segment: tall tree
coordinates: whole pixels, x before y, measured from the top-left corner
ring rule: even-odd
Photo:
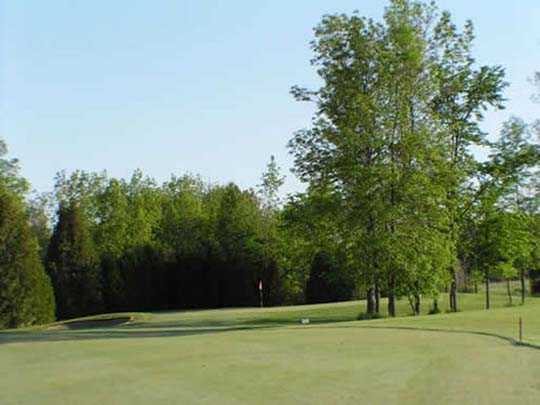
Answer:
[[[513,117],[504,123],[499,139],[489,145],[492,151],[487,161],[478,166],[476,181],[464,194],[466,198],[461,210],[473,231],[467,234],[470,239],[469,246],[473,246],[469,261],[482,273],[486,286],[486,309],[490,308],[490,297],[489,286],[490,278],[497,276],[509,279],[515,277],[520,269],[523,285],[525,267],[531,253],[531,244],[528,229],[528,219],[522,208],[521,190],[527,183],[531,168],[540,162],[540,147],[530,142],[531,135],[529,126],[519,119]]]
[[[74,203],[69,205],[60,205],[58,213],[58,218],[47,253],[47,269],[52,279],[56,296],[57,308],[57,314],[59,318],[63,318],[87,315],[98,312],[102,309],[102,296],[98,258],[87,221],[84,217],[79,206]]]
[[[15,327],[50,322],[54,320],[54,297],[50,279],[46,274],[40,261],[38,244],[30,229],[22,198],[18,196],[0,180],[0,328],[7,327]]]
[[[216,190],[217,204],[213,213],[212,227],[215,240],[213,259],[217,261],[218,266],[212,271],[216,295],[214,297],[216,306],[221,307],[229,305],[256,305],[258,301],[256,290],[258,280],[262,278],[262,259],[260,238],[258,232],[260,228],[260,220],[257,214],[257,205],[255,196],[251,193],[241,191],[235,184],[229,184],[225,187]]]
[[[264,302],[268,305],[274,305],[281,302],[283,293],[281,280],[282,276],[280,271],[283,260],[281,253],[284,241],[280,226],[281,222],[280,209],[282,200],[279,193],[286,177],[281,174],[281,170],[276,161],[274,156],[272,155],[266,169],[262,174],[258,192],[260,197],[261,205],[260,209],[261,217],[259,233],[262,256],[262,271],[261,280],[264,286],[263,290]]]
[[[395,315],[395,301],[399,279],[415,279],[410,277],[404,278],[405,273],[425,267],[438,275],[442,257],[449,260],[448,241],[445,235],[446,214],[441,208],[444,201],[444,190],[440,174],[444,171],[442,141],[433,122],[431,107],[433,81],[429,74],[430,58],[429,23],[435,11],[422,3],[396,0],[387,9],[382,23],[378,24],[356,15],[351,16],[339,15],[325,17],[315,31],[314,51],[316,55],[313,62],[323,80],[323,86],[315,91],[294,87],[292,91],[297,100],[316,102],[317,110],[313,127],[296,133],[290,144],[295,160],[296,173],[314,189],[323,188],[337,195],[336,200],[341,202],[340,216],[346,219],[349,242],[356,250],[349,255],[355,259],[367,290],[368,311],[378,306],[372,301],[373,292],[382,286],[389,297],[389,315]],[[429,277],[438,282],[441,277]],[[419,287],[425,283],[414,283]]]
[[[276,161],[274,156],[271,155],[269,163],[267,164],[265,172],[263,173],[259,187],[259,191],[265,207],[270,210],[276,210],[278,207],[281,201],[279,194],[279,190],[283,185],[285,180],[285,176],[281,175],[281,170]]]
[[[50,280],[44,271],[40,260],[39,247],[29,222],[28,209],[24,200],[29,189],[29,183],[21,176],[18,159],[7,159],[7,146],[0,138],[0,327],[14,327],[54,321],[55,302]]]
[[[199,177],[186,175],[179,177],[174,176],[163,185],[162,213],[156,236],[158,243],[162,248],[167,261],[172,262],[168,276],[169,282],[168,304],[175,307],[203,307],[207,305],[205,291],[210,282],[205,279],[209,256],[211,236],[208,211],[204,201],[208,188]]]
[[[477,167],[472,147],[485,145],[485,136],[479,125],[483,118],[484,112],[488,107],[502,109],[504,100],[502,93],[507,84],[504,80],[504,70],[499,66],[477,66],[472,51],[474,32],[472,21],[467,21],[462,33],[452,21],[450,13],[443,12],[434,29],[431,41],[431,67],[430,75],[435,80],[435,91],[431,106],[446,139],[445,158],[448,166],[446,187],[447,193],[446,205],[450,222],[450,234],[455,254],[457,254],[460,230],[463,223],[463,202],[467,200],[463,191],[474,176]],[[457,262],[450,269],[452,280],[450,291],[450,306],[453,311],[458,311],[457,296]]]

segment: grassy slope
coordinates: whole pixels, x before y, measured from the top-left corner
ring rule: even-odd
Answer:
[[[465,403],[536,403],[540,395],[540,350],[512,345],[501,337],[516,337],[517,319],[521,315],[525,322],[525,338],[540,345],[540,299],[529,299],[527,306],[481,311],[483,297],[479,295],[462,295],[462,308],[470,311],[452,314],[355,322],[345,322],[356,317],[363,304],[358,302],[270,309],[244,309],[136,314],[134,323],[113,328],[43,331],[12,331],[0,333],[0,391],[2,404],[21,403],[55,404],[60,403],[170,403],[294,402],[309,403],[361,402],[368,403],[447,403],[461,401]],[[496,293],[493,298],[499,307],[505,306],[505,296]],[[318,323],[307,326],[297,325],[304,316]],[[407,303],[400,302],[401,314],[408,314]]]

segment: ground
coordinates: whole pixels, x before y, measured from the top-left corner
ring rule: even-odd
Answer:
[[[506,307],[504,294],[494,294],[495,310],[482,311],[483,295],[464,294],[460,296],[463,313],[362,321],[353,321],[366,303],[359,302],[261,309],[252,308],[202,311],[114,314],[93,318],[88,322],[64,323],[42,328],[0,332],[0,404],[64,404],[233,403],[416,403],[521,403],[537,403],[540,396],[540,299],[530,298],[525,306]],[[519,317],[523,319],[525,345],[517,345]],[[407,315],[407,301],[401,301],[399,308],[402,315]],[[300,325],[301,318],[310,318],[310,325]]]

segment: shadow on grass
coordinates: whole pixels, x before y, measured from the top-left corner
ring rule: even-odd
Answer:
[[[97,329],[25,331],[0,332],[0,345],[12,343],[53,342],[79,341],[84,340],[154,338],[191,336],[196,335],[216,334],[220,333],[269,329],[273,329],[285,326],[289,326],[294,323],[277,320],[269,319],[264,321],[258,320],[257,324],[230,326],[196,326],[183,327],[175,323],[165,324],[167,323],[149,325],[145,324],[139,325],[135,324],[125,325],[115,329]],[[427,327],[391,326],[369,325],[369,321],[359,321],[358,324],[340,325],[338,321],[331,324],[324,320],[314,321],[306,330],[327,329],[369,329],[418,331],[442,333],[469,334],[499,339],[516,346],[525,347],[540,350],[540,345],[527,342],[520,342],[513,338],[504,335],[491,332],[462,329],[450,329]]]
[[[13,330],[0,333],[0,345],[12,343],[49,342],[76,341],[81,340],[118,339],[174,337],[211,334],[240,331],[270,329],[300,324],[299,320],[269,319],[255,319],[257,320],[210,322],[173,322],[153,323],[133,322],[126,324],[121,324],[117,327],[99,327],[99,322],[85,329],[79,328],[83,323],[75,328],[19,331]],[[311,325],[335,323],[351,321],[350,317],[338,320],[320,319],[310,320]]]
[[[266,326],[283,326],[300,325],[302,317],[296,319],[276,318],[263,318],[240,320],[239,319],[218,321],[216,320],[205,320],[162,322],[131,322],[121,326],[124,329],[145,329],[168,328],[189,328],[198,327],[205,328],[240,327],[244,328]],[[347,322],[356,320],[356,317],[313,318],[308,316],[310,324],[323,324]]]
[[[50,330],[38,331],[16,332],[4,332],[0,333],[0,344],[40,342],[58,342],[88,340],[115,339],[152,338],[189,336],[194,335],[214,334],[218,333],[270,328],[270,326],[236,326],[238,327],[205,328],[165,329],[156,327],[155,330],[146,330],[128,329],[124,330],[116,329],[99,329],[73,330]]]

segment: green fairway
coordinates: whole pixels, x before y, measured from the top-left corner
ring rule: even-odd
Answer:
[[[92,404],[201,403],[271,403],[457,403],[537,403],[540,393],[540,349],[516,345],[518,317],[524,318],[525,340],[533,345],[540,345],[540,299],[528,299],[527,305],[504,308],[504,294],[493,294],[499,308],[489,311],[480,310],[484,297],[479,294],[461,295],[462,313],[365,321],[352,321],[363,308],[361,302],[261,309],[239,309],[129,314],[111,324],[96,321],[51,327],[0,332],[1,404]],[[399,307],[403,316],[407,314],[407,303],[402,300]],[[300,318],[310,318],[311,325],[299,325]],[[102,318],[118,318],[111,314]]]

